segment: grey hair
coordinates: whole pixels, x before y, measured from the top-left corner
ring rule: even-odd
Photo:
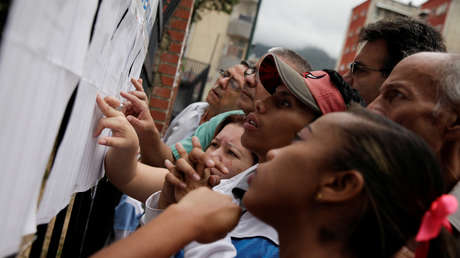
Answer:
[[[438,99],[434,109],[434,115],[437,116],[441,110],[442,107],[450,107],[458,113],[460,112],[460,54],[449,54],[447,61],[440,65],[438,69],[439,81],[440,86],[439,89]]]
[[[280,47],[274,47],[270,49],[267,51],[283,59],[283,61],[287,61],[295,70],[301,74],[305,73],[306,72],[310,72],[312,69],[311,65],[307,61],[294,51],[286,48]]]

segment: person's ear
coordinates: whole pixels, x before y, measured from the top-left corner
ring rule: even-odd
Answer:
[[[348,171],[334,172],[330,173],[329,175],[325,175],[322,180],[316,196],[317,201],[322,202],[341,202],[346,201],[352,199],[361,193],[363,189],[364,185],[364,179],[361,173],[355,170],[346,170]]]

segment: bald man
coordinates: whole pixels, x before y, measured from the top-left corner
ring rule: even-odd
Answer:
[[[460,176],[460,54],[455,54],[428,52],[422,52],[407,57],[397,64],[389,76],[382,84],[379,95],[368,107],[411,130],[425,139],[439,159],[443,168],[446,184],[460,200],[460,184],[458,184]],[[460,228],[460,211],[449,218],[458,232]]]

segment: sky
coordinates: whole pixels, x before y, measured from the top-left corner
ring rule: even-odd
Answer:
[[[332,57],[337,58],[340,53],[345,37],[345,33],[352,8],[366,1],[364,0],[261,0],[262,2],[254,35],[253,43],[263,43],[267,45],[280,46],[297,49],[309,46],[319,47],[325,51]],[[412,0],[413,5],[420,5],[427,0]],[[398,0],[407,4],[410,0]]]

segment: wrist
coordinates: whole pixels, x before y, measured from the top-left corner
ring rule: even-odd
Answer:
[[[161,209],[165,209],[172,204],[174,203],[172,202],[167,200],[167,198],[165,198],[165,194],[161,193],[160,196],[158,203],[158,207],[156,208]]]
[[[145,131],[139,134],[140,144],[141,151],[142,150],[147,150],[147,151],[152,149],[161,142],[162,142],[159,132],[155,129],[156,132],[152,131]]]
[[[189,209],[183,207],[183,206],[176,203],[172,203],[164,213],[168,212],[169,216],[177,218],[176,222],[179,227],[184,230],[183,232],[185,237],[188,241],[192,241],[198,238],[201,231],[201,225],[200,224],[201,220],[193,216]]]

